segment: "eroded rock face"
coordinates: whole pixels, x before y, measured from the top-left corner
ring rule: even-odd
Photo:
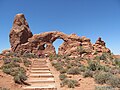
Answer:
[[[23,14],[17,14],[14,19],[13,26],[10,32],[9,38],[10,36],[10,41],[11,47],[13,51],[16,51],[17,47],[20,46],[20,45],[25,43],[28,42],[28,38],[32,37],[32,33],[29,28],[28,24]]]
[[[10,42],[12,50],[12,51],[17,52],[21,52],[23,54],[25,52],[29,52],[37,54],[48,54],[48,55],[52,54],[56,54],[55,47],[53,46],[53,42],[57,39],[62,39],[64,41],[60,47],[59,48],[58,54],[63,55],[70,55],[77,56],[81,53],[78,52],[78,47],[82,47],[82,50],[83,48],[86,56],[86,54],[88,55],[92,54],[96,51],[98,51],[100,53],[105,52],[109,52],[110,54],[110,50],[105,46],[105,42],[101,40],[101,38],[98,39],[95,44],[92,44],[89,38],[84,37],[86,36],[80,37],[75,34],[68,35],[61,32],[56,31],[46,32],[39,34],[32,35],[32,32],[31,32],[27,22],[23,14],[17,14],[14,20],[13,26],[9,36],[10,36]]]
[[[106,49],[105,43],[106,42],[102,41],[101,37],[99,37],[95,44],[93,46],[95,51],[96,51],[100,53],[101,52],[106,52],[110,53],[111,52],[107,47]]]

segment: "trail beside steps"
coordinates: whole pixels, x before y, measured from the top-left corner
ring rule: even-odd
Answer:
[[[47,64],[47,63],[46,59],[35,59],[37,60],[33,60],[31,67],[29,77],[28,75],[28,80],[26,82],[32,85],[29,86],[24,86],[23,89],[26,90],[57,90],[55,83],[54,77],[49,68]]]

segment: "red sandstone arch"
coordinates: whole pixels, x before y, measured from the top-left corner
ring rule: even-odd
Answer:
[[[76,55],[78,54],[77,50],[78,46],[83,46],[85,48],[90,49],[88,50],[92,53],[91,54],[96,50],[100,52],[110,52],[110,50],[105,47],[105,45],[104,41],[101,40],[101,38],[98,39],[96,43],[97,44],[92,45],[90,41],[91,40],[85,37],[81,37],[81,38],[75,34],[68,35],[61,32],[56,31],[46,32],[39,34],[37,34],[33,35],[23,14],[17,14],[15,17],[13,24],[13,26],[12,28],[9,36],[10,40],[11,48],[13,52],[23,52],[21,53],[27,52],[31,52],[37,54],[35,53],[40,52],[46,54],[56,54],[55,51],[55,47],[53,46],[53,42],[57,39],[62,39],[64,41],[62,45],[60,47],[58,53],[62,55],[68,54],[69,55]],[[43,46],[46,45],[46,47]],[[93,49],[94,46],[94,51]]]

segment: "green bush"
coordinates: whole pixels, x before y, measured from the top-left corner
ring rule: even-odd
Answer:
[[[60,68],[60,73],[62,74],[67,72],[67,69],[62,68],[61,70]]]
[[[67,67],[67,69],[73,68],[72,67],[72,66],[69,62],[66,67]]]
[[[84,78],[89,77],[93,77],[93,72],[89,70],[88,70],[84,72],[83,75]]]
[[[2,70],[3,68],[7,69],[16,67],[20,67],[20,65],[14,62],[10,62],[12,63],[5,64],[2,66]]]
[[[77,48],[77,52],[78,51],[80,55],[87,52],[86,51],[82,46],[80,46]]]
[[[0,87],[0,90],[9,90],[11,89]]]
[[[33,53],[25,53],[24,52],[23,57],[28,58],[38,58],[36,57],[38,56]]]
[[[69,87],[67,88],[76,88],[74,87],[79,85],[78,81],[69,79],[64,79],[61,83],[61,85],[62,87],[66,85]]]
[[[87,68],[85,66],[81,65],[79,68],[79,69],[81,72],[85,72]]]
[[[25,81],[27,79],[26,75],[23,73],[19,72],[18,74],[14,76],[14,79],[15,83],[22,84],[24,80]]]
[[[23,62],[26,67],[30,67],[28,66],[31,65],[31,61],[27,60],[28,59],[23,59]]]
[[[60,70],[63,68],[61,64],[61,63],[58,62],[54,64],[54,66],[58,72]]]
[[[97,70],[97,63],[92,61],[91,61],[87,64],[89,64],[88,67],[88,69],[93,71]]]
[[[113,87],[109,86],[97,86],[96,85],[95,90],[115,90]]]
[[[114,76],[108,80],[110,81],[108,82],[111,86],[116,88],[116,87],[120,88],[120,77],[116,76]]]
[[[10,58],[3,58],[4,64],[8,64],[12,61],[11,60]]]
[[[13,71],[12,70],[10,67],[9,69],[3,68],[3,72],[7,74],[9,74]]]
[[[96,83],[100,84],[104,84],[108,83],[112,76],[113,78],[113,76],[111,73],[107,72],[100,72],[96,74],[94,78]]]
[[[117,58],[114,60],[115,64],[116,65],[120,67],[120,59],[118,58]]]
[[[3,72],[10,75],[14,77],[15,84],[16,83],[22,84],[24,80],[26,80],[27,79],[26,74],[26,72],[24,68],[22,67],[20,67],[20,65],[14,62],[12,62],[8,64],[4,64],[2,67]]]
[[[108,54],[104,53],[100,56],[100,60],[107,60],[107,55]]]
[[[67,74],[71,74],[75,75],[80,74],[80,72],[79,68],[70,68],[67,72]]]
[[[101,66],[103,67],[103,71],[108,72],[110,71],[110,67],[106,66]]]
[[[12,60],[12,61],[21,63],[22,62],[21,58],[15,57],[10,59]]]
[[[103,68],[99,63],[92,61],[91,60],[88,64],[88,69],[93,71],[98,70],[102,70]]]
[[[59,76],[60,80],[63,80],[67,78],[68,77],[64,74],[60,74]]]

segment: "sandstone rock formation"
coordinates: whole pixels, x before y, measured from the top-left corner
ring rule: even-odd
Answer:
[[[11,47],[13,51],[16,51],[17,47],[21,45],[22,44],[26,43],[28,40],[28,38],[32,37],[32,33],[29,28],[28,24],[23,14],[17,14],[15,17],[13,24],[13,26],[10,33],[9,38],[10,36],[10,41]]]
[[[60,47],[59,48],[58,54],[63,55],[77,55],[77,57],[80,53],[78,51],[78,47],[82,47],[83,50],[84,48],[84,54],[88,55],[94,53],[92,52],[98,51],[99,53],[106,52],[110,53],[110,50],[105,46],[105,42],[101,40],[101,38],[98,39],[95,44],[92,44],[89,38],[84,37],[86,36],[80,37],[75,34],[68,35],[58,31],[44,32],[44,33],[32,35],[32,32],[31,32],[27,22],[23,14],[17,14],[14,20],[12,29],[9,36],[10,36],[10,42],[12,51],[17,52],[21,52],[21,54],[29,52],[37,54],[48,54],[48,55],[52,54],[56,54],[55,47],[53,46],[53,42],[57,39],[62,39],[64,41]]]

